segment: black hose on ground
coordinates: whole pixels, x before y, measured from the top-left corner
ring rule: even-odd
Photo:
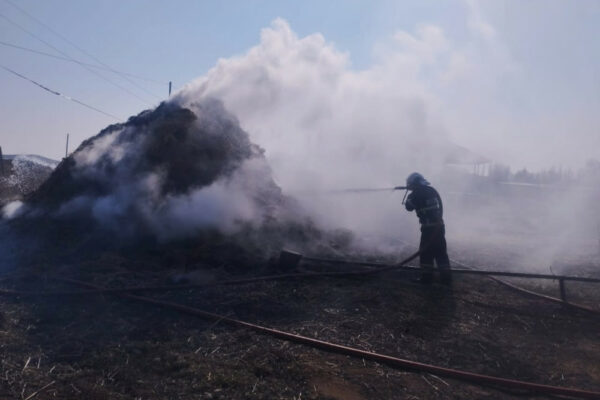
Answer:
[[[124,293],[116,295],[126,298],[155,305],[161,307],[173,309],[180,312],[226,323],[230,325],[247,328],[262,334],[269,335],[281,339],[310,346],[334,353],[347,355],[381,363],[392,367],[430,373],[437,375],[481,385],[495,385],[512,389],[525,390],[535,393],[550,395],[557,395],[583,399],[600,399],[600,392],[546,385],[479,374],[407,360],[362,350],[266,327],[208,312],[195,308],[175,303]],[[59,279],[65,282],[98,290],[104,289],[88,283],[70,279]]]
[[[556,303],[575,309],[600,316],[600,310],[595,309],[580,304],[569,302],[565,300],[540,293],[526,289],[490,275],[488,278],[494,281],[519,293],[527,295],[531,297],[537,298],[550,301]],[[558,279],[569,280],[592,283],[600,283],[600,279],[594,278],[589,278],[551,275],[539,275],[539,279]],[[450,260],[454,263],[469,269],[471,267],[455,260]],[[524,276],[516,276],[520,278]],[[476,269],[471,271],[477,271]]]
[[[513,389],[528,390],[536,393],[567,396],[586,399],[600,399],[600,392],[594,392],[539,384],[478,374],[436,366],[374,353],[366,352],[362,350],[323,341],[249,323],[175,303],[167,302],[131,294],[131,292],[149,290],[169,290],[210,286],[215,284],[197,285],[164,286],[114,289],[100,287],[92,284],[64,278],[51,278],[53,279],[89,288],[92,290],[80,291],[48,292],[44,293],[7,290],[0,291],[0,293],[15,295],[29,294],[34,295],[54,295],[63,294],[67,295],[101,293],[112,293],[118,296],[173,309],[186,313],[206,318],[225,322],[231,325],[245,327],[261,333],[271,335],[281,339],[316,347],[328,351],[368,359],[394,367],[432,373],[438,375],[483,385],[496,385]],[[402,269],[419,270],[419,268],[403,266],[421,253],[417,252],[398,264],[385,266],[380,263],[377,268],[365,271],[325,272],[285,274],[220,282],[216,284],[235,284],[256,282],[260,281],[321,276],[350,276],[372,274],[395,269]],[[364,265],[373,263],[361,263]]]
[[[204,288],[218,286],[233,285],[269,281],[323,277],[345,277],[367,275],[396,270],[419,272],[421,268],[404,265],[418,256],[421,252],[416,252],[409,257],[394,265],[379,263],[342,260],[324,259],[308,257],[302,258],[308,261],[325,263],[351,265],[369,266],[374,268],[367,270],[347,271],[311,272],[290,273],[229,280],[217,282],[198,284],[145,286],[137,287],[108,288],[74,291],[57,291],[47,292],[0,289],[0,295],[19,296],[71,296],[97,294],[149,292],[161,292]],[[451,269],[450,273],[485,275],[496,282],[520,293],[554,302],[579,310],[599,315],[600,311],[592,308],[528,290],[497,278],[490,275],[497,275],[524,278],[549,279],[560,279],[596,283],[600,283],[600,279],[579,277],[535,274],[528,274],[499,271],[491,271],[467,269]],[[453,259],[453,263],[461,265],[466,268],[471,268]],[[5,278],[0,280],[4,282]],[[46,278],[55,279],[50,277]]]

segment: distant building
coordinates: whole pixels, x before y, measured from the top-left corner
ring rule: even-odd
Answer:
[[[454,144],[445,149],[446,156],[443,164],[455,166],[468,172],[472,172],[474,175],[481,176],[488,176],[493,161],[464,147]]]

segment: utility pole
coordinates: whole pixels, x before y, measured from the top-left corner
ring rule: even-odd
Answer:
[[[65,159],[66,158],[68,157],[69,138],[69,134],[67,134],[66,143]]]
[[[169,80],[169,94],[168,92],[169,97],[171,96],[172,84],[171,80],[170,82]]]
[[[2,149],[0,145],[0,173],[3,177],[4,173],[4,165],[2,153]]]

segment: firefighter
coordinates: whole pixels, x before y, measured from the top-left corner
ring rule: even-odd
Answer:
[[[433,267],[435,262],[440,272],[440,279],[443,284],[447,285],[451,285],[452,277],[450,271],[450,262],[447,253],[447,249],[445,237],[445,227],[443,219],[443,205],[442,200],[439,194],[421,174],[415,172],[408,176],[406,182],[406,189],[411,191],[405,202],[406,211],[411,211],[415,210],[421,224],[420,255],[421,276],[419,282],[425,284],[431,284],[433,280]]]

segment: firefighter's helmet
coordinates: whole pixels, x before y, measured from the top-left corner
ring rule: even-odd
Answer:
[[[429,185],[429,183],[420,173],[414,172],[407,177],[406,181],[406,185],[408,189],[412,189],[416,187],[417,186],[424,186]]]

